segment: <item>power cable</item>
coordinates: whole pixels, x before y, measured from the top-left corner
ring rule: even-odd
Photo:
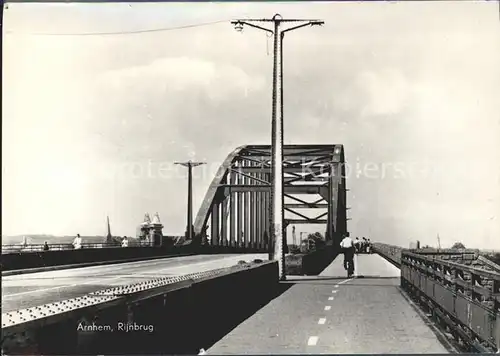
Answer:
[[[145,33],[162,32],[176,30],[192,28],[206,26],[225,22],[229,23],[230,20],[218,20],[220,21],[215,21],[203,23],[185,25],[181,26],[165,28],[150,29],[131,31],[107,32],[76,33],[21,33],[24,35],[55,36],[96,36],[119,35],[138,34]],[[20,34],[13,31],[6,30],[6,34]]]

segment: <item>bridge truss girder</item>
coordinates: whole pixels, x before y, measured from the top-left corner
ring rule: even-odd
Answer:
[[[228,155],[216,174],[208,190],[196,217],[194,226],[195,236],[199,243],[206,236],[213,246],[235,246],[268,249],[270,232],[271,182],[271,145],[248,145],[239,147]],[[284,183],[284,197],[291,201],[284,204],[284,211],[294,216],[284,219],[285,234],[287,224],[326,224],[325,234],[327,240],[338,241],[342,233],[347,232],[347,209],[344,149],[342,145],[284,145]],[[314,217],[310,217],[299,211],[302,209],[318,209],[323,210]],[[296,195],[310,195],[315,197],[312,203]]]

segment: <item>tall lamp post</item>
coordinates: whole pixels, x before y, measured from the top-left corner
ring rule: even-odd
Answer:
[[[277,14],[270,19],[239,19],[230,22],[235,25],[236,30],[242,32],[244,25],[268,32],[274,35],[273,74],[272,108],[271,135],[271,174],[272,178],[271,187],[271,211],[270,215],[271,239],[274,243],[274,252],[270,256],[271,259],[278,260],[280,279],[285,279],[284,258],[284,243],[283,238],[285,225],[283,208],[284,204],[283,183],[283,86],[282,88],[283,73],[283,41],[285,33],[297,29],[307,26],[321,25],[325,22],[318,20],[294,19],[284,19],[281,15]],[[302,24],[286,29],[280,30],[281,23],[300,23]],[[274,23],[274,30],[256,25],[256,23]]]
[[[183,166],[188,168],[188,181],[187,214],[187,223],[186,236],[189,240],[193,240],[193,235],[192,212],[192,168],[205,164],[207,164],[203,162],[193,162],[190,160],[186,162],[174,162],[174,164]]]

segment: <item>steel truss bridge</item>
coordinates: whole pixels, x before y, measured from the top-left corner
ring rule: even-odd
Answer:
[[[228,155],[218,170],[207,192],[196,217],[194,226],[195,234],[198,239],[206,239],[214,246],[235,246],[267,249],[269,245],[270,228],[271,184],[271,145],[246,145],[237,148]],[[345,174],[345,158],[343,145],[314,145],[285,145],[283,150],[284,224],[285,229],[290,224],[325,224],[325,234],[327,241],[338,241],[342,233],[347,233],[347,192]],[[317,211],[311,217],[310,210]]]
[[[268,260],[262,252],[271,250],[273,243],[269,239],[272,171],[269,145],[246,145],[236,149],[227,156],[208,189],[194,224],[194,241],[207,244],[206,249],[193,243],[174,247],[87,248],[82,250],[30,252],[2,256],[2,354],[101,354],[103,346],[111,354],[195,353],[202,347],[209,347],[208,354],[239,354],[243,348],[248,352],[259,354],[281,353],[285,344],[289,353],[413,353],[498,352],[500,348],[500,267],[473,250],[410,250],[381,243],[373,243],[374,254],[356,255],[356,277],[346,279],[343,261],[332,249],[347,230],[347,194],[344,149],[342,145],[284,145],[284,194],[285,224],[325,224],[326,239],[334,244],[305,257],[328,261],[325,268],[315,276],[293,276],[284,283],[279,282],[278,263]],[[94,330],[79,330],[80,324],[118,325],[122,320],[131,325],[156,325],[157,331],[149,333],[105,333]],[[4,270],[8,259],[26,270]],[[26,271],[29,261],[35,265],[41,261],[44,267]],[[62,259],[78,266],[59,266]],[[364,340],[361,344],[345,340]]]

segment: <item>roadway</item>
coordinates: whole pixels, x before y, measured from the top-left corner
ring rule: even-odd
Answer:
[[[233,266],[241,260],[250,261],[257,259],[268,260],[268,254],[230,254],[226,255],[204,255],[177,257],[97,266],[15,275],[2,277],[2,313],[27,308],[80,296],[100,290],[122,285],[126,285],[162,277],[183,275]]]
[[[343,267],[343,259],[341,255],[318,276],[297,277],[289,276],[286,283],[293,283],[292,287],[273,300],[251,317],[246,320],[207,350],[207,354],[313,354],[326,353],[330,354],[349,353],[449,353],[454,351],[439,334],[431,329],[425,318],[399,291],[399,269],[377,255],[358,255],[355,262],[357,278],[346,279],[346,273]]]

